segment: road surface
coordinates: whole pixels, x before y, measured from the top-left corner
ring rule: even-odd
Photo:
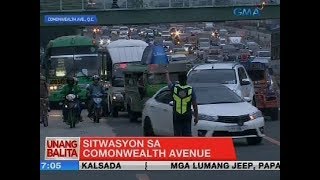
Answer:
[[[57,172],[42,171],[40,174],[40,180],[125,180],[194,180],[195,178],[198,180],[210,180],[214,179],[223,180],[280,180],[280,171],[91,171],[63,172],[55,171]],[[130,123],[125,113],[120,113],[119,118],[112,118],[102,119],[98,125],[94,123],[86,117],[86,109],[83,113],[84,121],[76,126],[76,128],[71,129],[61,121],[61,111],[57,110],[50,111],[49,127],[44,127],[40,124],[40,153],[41,151],[40,158],[44,160],[44,147],[45,137],[50,136],[71,136],[75,137],[84,136],[104,136],[108,137],[113,136],[142,136],[142,129],[140,123]],[[280,161],[280,121],[270,121],[266,120],[266,125],[265,129],[267,137],[263,141],[261,145],[253,146],[247,146],[245,140],[236,140],[235,145],[237,156],[239,160],[248,161]]]

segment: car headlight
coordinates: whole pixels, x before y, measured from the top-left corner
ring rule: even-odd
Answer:
[[[258,111],[252,114],[250,114],[250,120],[253,120],[259,118],[259,117],[263,117],[262,112],[260,111]]]
[[[217,121],[218,120],[218,116],[213,116],[201,114],[198,115],[199,120],[212,121]]]
[[[52,90],[57,90],[58,88],[56,85],[54,86],[50,86],[49,89]]]
[[[114,93],[112,97],[113,100],[119,99],[123,98],[123,95],[120,93]]]

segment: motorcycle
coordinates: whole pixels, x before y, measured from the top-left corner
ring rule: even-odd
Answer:
[[[95,123],[99,123],[100,118],[101,118],[103,113],[102,102],[104,95],[100,93],[99,94],[95,94],[91,97],[93,101],[93,120]]]
[[[78,110],[78,105],[76,101],[76,95],[72,94],[68,94],[66,97],[66,101],[65,105],[64,105],[67,111],[66,124],[67,124],[71,127],[69,128],[74,128],[77,123],[79,123]]]

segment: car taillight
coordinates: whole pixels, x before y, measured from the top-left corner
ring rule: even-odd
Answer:
[[[127,64],[121,64],[118,66],[122,69],[123,69],[127,68]]]

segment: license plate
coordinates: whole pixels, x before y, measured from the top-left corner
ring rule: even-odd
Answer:
[[[228,129],[229,132],[234,132],[243,131],[244,129],[244,127],[242,126],[229,126]]]

